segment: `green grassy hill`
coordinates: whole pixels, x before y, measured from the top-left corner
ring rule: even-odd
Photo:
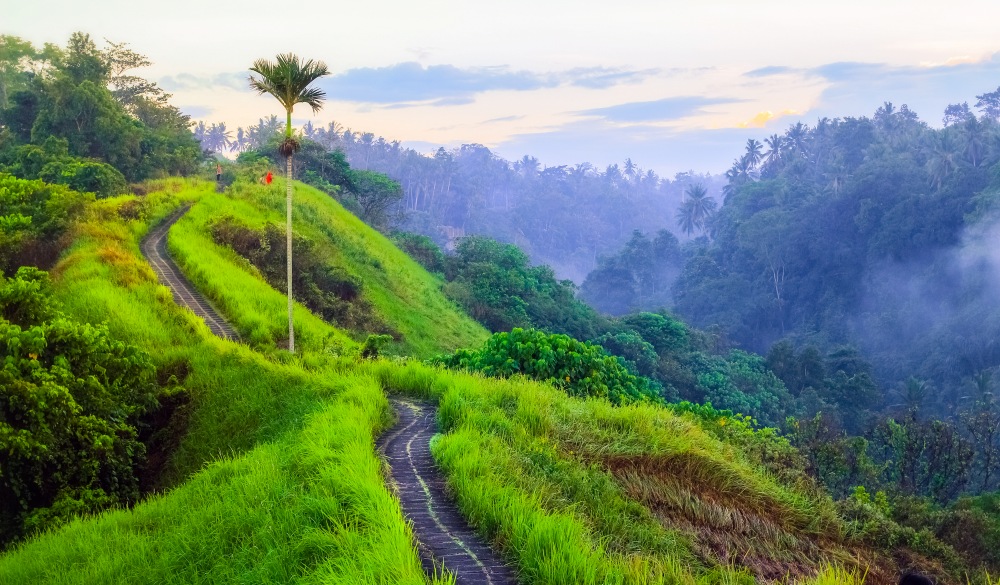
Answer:
[[[604,401],[573,399],[550,386],[521,379],[499,380],[441,370],[411,359],[360,360],[355,347],[369,332],[335,327],[297,305],[295,319],[301,351],[294,356],[279,349],[287,327],[284,298],[246,260],[213,240],[211,225],[226,215],[254,228],[283,220],[284,188],[240,184],[222,195],[206,182],[170,180],[156,185],[146,197],[99,200],[76,228],[75,241],[53,272],[58,296],[68,314],[88,322],[107,322],[114,336],[150,351],[162,376],[175,376],[187,391],[174,403],[169,424],[153,441],[148,484],[158,489],[130,509],[110,511],[35,537],[0,556],[0,583],[426,583],[407,522],[387,484],[373,442],[393,422],[386,394],[401,393],[438,402],[442,433],[431,446],[465,517],[517,567],[523,583],[860,583],[891,583],[899,566],[913,564],[936,571],[946,583],[960,580],[947,557],[897,542],[891,553],[869,545],[858,526],[801,475],[778,473],[774,460],[793,455],[780,439],[730,421],[647,405],[615,407]],[[296,192],[296,230],[313,242],[319,258],[360,280],[362,295],[380,321],[397,335],[390,352],[419,358],[481,343],[487,334],[440,293],[441,283],[321,192],[299,185]],[[186,275],[234,324],[247,343],[218,340],[191,313],[176,306],[139,254],[139,241],[152,225],[187,203],[192,210],[170,231],[169,248]]]

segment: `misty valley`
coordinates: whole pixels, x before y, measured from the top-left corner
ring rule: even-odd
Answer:
[[[0,583],[604,583],[870,585],[909,583],[1000,585],[1000,87],[985,86],[941,112],[915,112],[905,104],[874,100],[868,113],[744,127],[728,171],[658,174],[659,163],[622,151],[619,163],[549,165],[530,153],[511,160],[479,142],[422,148],[344,125],[322,80],[339,78],[316,56],[287,53],[246,63],[239,90],[260,97],[257,123],[233,125],[222,110],[193,117],[145,73],[153,61],[130,46],[77,31],[63,46],[0,34]]]

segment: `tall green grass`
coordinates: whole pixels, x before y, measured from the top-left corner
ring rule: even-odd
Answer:
[[[184,203],[199,200],[210,194],[204,183],[170,181],[144,199],[145,219],[127,223],[117,215],[124,198],[101,201],[78,228],[76,242],[53,272],[57,295],[67,313],[90,322],[107,322],[114,335],[146,348],[164,372],[179,374],[191,396],[179,443],[163,484],[179,486],[125,510],[111,511],[33,538],[0,557],[0,583],[425,583],[426,579],[413,545],[411,530],[383,481],[382,464],[374,450],[374,438],[389,422],[387,400],[372,377],[319,367],[327,358],[274,360],[243,345],[216,339],[192,313],[176,306],[139,255],[138,243],[150,225]]]
[[[653,405],[614,407],[605,401],[573,399],[551,387],[522,379],[500,380],[444,371],[413,363],[401,365],[380,363],[368,366],[388,390],[437,401],[442,433],[431,446],[466,517],[514,560],[528,583],[639,583],[754,582],[750,573],[763,571],[753,563],[765,559],[789,565],[793,575],[814,575],[829,562],[851,562],[854,556],[838,542],[842,526],[830,503],[783,486],[737,451],[706,432],[694,421]],[[685,482],[690,488],[683,513],[664,517],[656,507],[666,504],[651,495],[663,470]],[[723,499],[742,516],[747,525],[711,527],[709,517],[700,517]],[[700,541],[705,529],[738,531],[731,556],[725,557]],[[632,484],[612,469],[622,462],[636,465]]]
[[[363,296],[371,303],[379,317],[402,336],[390,349],[393,353],[426,357],[481,343],[489,334],[442,294],[440,281],[395,247],[390,241],[345,210],[334,199],[310,187],[296,183],[294,214],[295,231],[316,243],[317,252],[329,263],[361,279]],[[171,231],[169,242],[171,251],[187,276],[227,315],[231,315],[237,327],[253,344],[268,346],[287,337],[287,309],[283,295],[270,287],[249,264],[227,248],[214,244],[207,225],[214,218],[229,214],[256,229],[267,222],[284,223],[284,189],[237,182],[226,194],[210,194],[200,198],[199,202]],[[332,328],[297,304],[295,314],[297,338],[305,349],[320,350],[331,348],[335,351],[351,344],[340,331]],[[363,340],[365,332],[354,332],[355,339]]]

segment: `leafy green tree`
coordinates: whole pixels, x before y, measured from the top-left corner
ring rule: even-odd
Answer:
[[[309,87],[316,79],[329,74],[327,67],[322,61],[302,60],[296,55],[289,53],[278,55],[275,61],[257,59],[249,70],[261,77],[250,76],[250,87],[261,95],[269,94],[276,98],[286,111],[285,138],[278,150],[286,157],[286,206],[287,294],[289,333],[289,351],[294,352],[294,339],[292,273],[292,156],[299,148],[299,142],[293,137],[291,119],[294,106],[303,103],[310,106],[315,114],[321,109],[325,94],[322,89]]]
[[[388,227],[390,220],[389,212],[402,197],[402,189],[399,183],[378,172],[362,170],[352,170],[352,182],[354,186],[352,194],[358,205],[361,212],[360,216],[365,222],[374,227],[384,230]]]
[[[454,355],[437,358],[437,362],[448,367],[480,372],[488,376],[507,377],[519,374],[537,380],[551,383],[572,396],[605,398],[618,405],[638,401],[659,400],[657,392],[653,390],[646,379],[637,377],[628,371],[621,359],[609,355],[599,346],[581,342],[562,334],[549,334],[533,329],[516,328],[508,333],[496,333],[478,350],[458,350]]]

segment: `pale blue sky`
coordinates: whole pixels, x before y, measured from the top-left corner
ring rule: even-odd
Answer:
[[[870,115],[884,100],[907,104],[931,124],[938,125],[945,106],[1000,87],[1000,39],[995,32],[1000,3],[958,0],[946,3],[851,0],[827,3],[777,0],[680,2],[626,0],[617,2],[511,0],[500,3],[441,1],[296,2],[286,26],[281,3],[248,1],[146,3],[136,0],[38,0],[4,6],[0,31],[34,41],[64,43],[73,30],[84,30],[96,38],[127,42],[156,63],[143,73],[175,94],[172,102],[199,119],[245,125],[278,111],[271,99],[254,96],[245,86],[246,67],[255,59],[287,51],[326,61],[334,74],[322,82],[331,100],[315,118],[304,108],[296,118],[320,124],[333,120],[355,130],[370,131],[429,151],[433,146],[484,143],[510,159],[532,153],[548,166],[586,161],[601,166],[630,157],[640,165],[667,174],[689,169],[717,172],[724,171],[749,137],[761,138],[798,120],[813,123],[818,116]]]

